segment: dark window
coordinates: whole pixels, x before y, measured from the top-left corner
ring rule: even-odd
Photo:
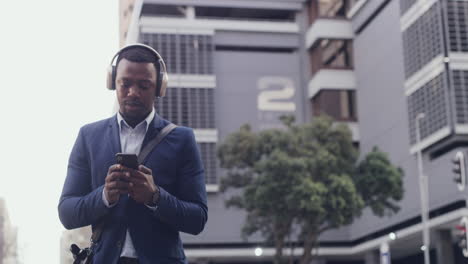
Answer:
[[[350,5],[348,0],[319,0],[319,16],[324,17],[343,17],[343,19],[346,15],[347,10],[349,9]]]
[[[295,11],[291,10],[267,9],[236,8],[218,7],[195,7],[195,13],[196,17],[200,18],[213,19],[228,19],[251,20],[257,20],[280,21],[294,21],[295,17]]]
[[[323,68],[338,69],[353,69],[353,63],[352,40],[342,40],[322,39],[315,45],[309,50],[310,61],[311,65],[312,74],[314,74],[319,70]]]
[[[142,16],[157,16],[162,17],[160,16],[169,17],[185,17],[185,7],[181,6],[171,5],[149,4],[144,4],[142,10]]]
[[[356,104],[356,100],[355,91],[351,90],[322,90],[312,98],[312,106],[313,116],[317,116],[325,114],[334,118],[339,121],[357,121]]]
[[[350,49],[351,47],[351,41],[339,40],[321,40],[322,60],[322,65],[326,67],[352,67],[352,61]]]
[[[313,24],[314,21],[318,18],[337,18],[346,19],[347,14],[351,8],[358,0],[310,0],[307,5],[309,16],[309,24]]]

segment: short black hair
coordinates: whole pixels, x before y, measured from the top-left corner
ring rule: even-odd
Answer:
[[[132,62],[143,63],[153,63],[153,66],[154,64],[156,70],[157,76],[159,76],[160,68],[159,59],[154,52],[153,52],[147,48],[139,46],[135,46],[124,50],[120,53],[117,59],[116,66],[116,70],[120,61],[120,60],[125,59]]]

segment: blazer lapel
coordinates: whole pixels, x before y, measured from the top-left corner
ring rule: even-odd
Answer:
[[[150,140],[157,136],[159,132],[160,132],[164,125],[163,119],[156,113],[152,121],[148,127],[148,130],[146,134],[142,144],[142,148],[146,147],[145,146],[148,142]]]
[[[121,152],[120,137],[119,127],[117,119],[117,115],[114,116],[114,117],[110,119],[108,132],[109,138],[111,140],[108,141],[110,145],[110,147],[114,155]]]

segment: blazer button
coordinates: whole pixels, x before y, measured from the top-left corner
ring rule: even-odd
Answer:
[[[117,242],[117,247],[120,248],[122,247],[122,241],[120,240],[118,241]]]

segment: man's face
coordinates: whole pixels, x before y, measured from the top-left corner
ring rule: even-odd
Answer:
[[[125,59],[122,59],[118,64],[116,76],[116,87],[118,102],[119,102],[120,112],[125,119],[140,121],[144,119],[152,110],[156,91],[156,70],[153,63],[146,63],[132,62]]]

